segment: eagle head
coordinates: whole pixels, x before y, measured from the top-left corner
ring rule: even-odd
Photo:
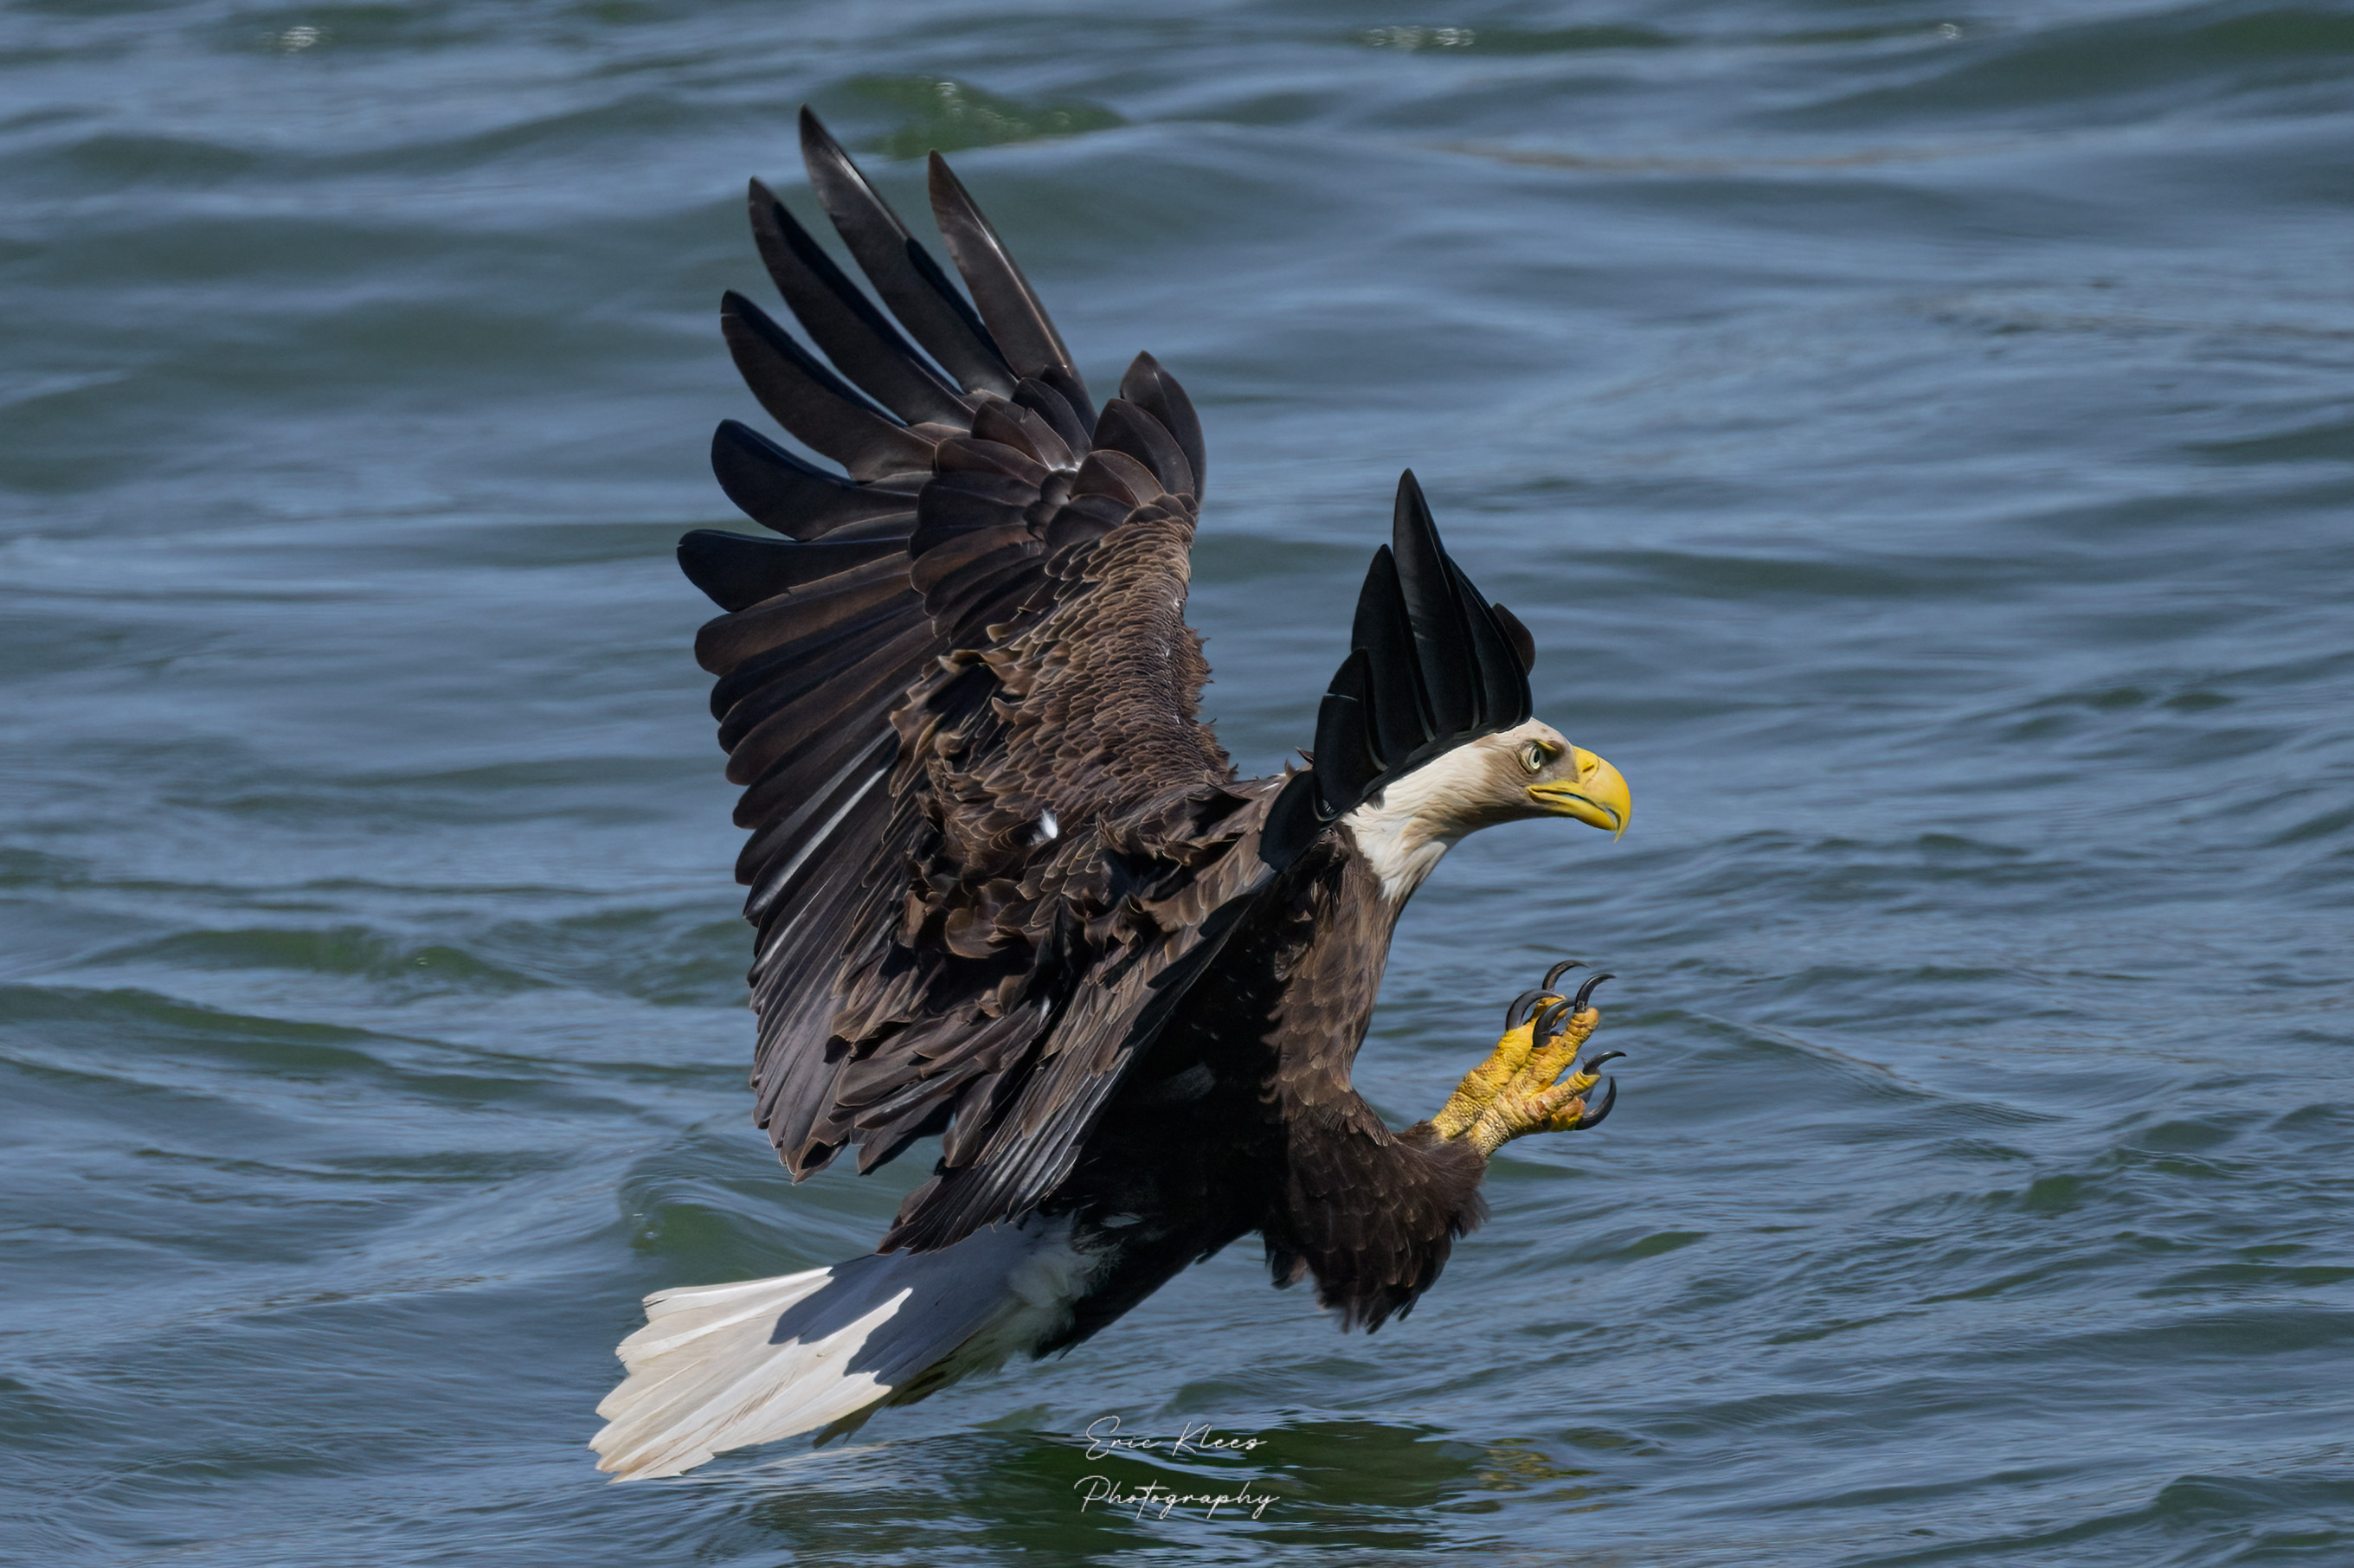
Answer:
[[[1631,797],[1623,776],[1603,758],[1573,745],[1550,725],[1532,719],[1511,728],[1471,738],[1392,780],[1341,820],[1381,881],[1390,901],[1401,904],[1451,845],[1471,832],[1498,823],[1547,817],[1564,817],[1622,834],[1631,814]]]

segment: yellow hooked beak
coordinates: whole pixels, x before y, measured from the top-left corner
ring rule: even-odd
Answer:
[[[1631,813],[1631,797],[1623,777],[1606,760],[1582,748],[1573,747],[1570,754],[1577,777],[1529,786],[1529,796],[1551,813],[1564,815],[1622,836]]]

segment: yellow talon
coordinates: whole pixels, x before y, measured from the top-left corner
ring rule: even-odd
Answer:
[[[1442,1139],[1466,1139],[1486,1157],[1507,1140],[1534,1132],[1573,1130],[1597,1123],[1615,1101],[1615,1088],[1592,1108],[1586,1097],[1601,1080],[1598,1065],[1621,1054],[1608,1053],[1562,1078],[1600,1023],[1599,1011],[1587,1004],[1587,996],[1606,975],[1590,979],[1573,999],[1564,999],[1546,988],[1514,1004],[1514,1015],[1533,997],[1526,1021],[1508,1026],[1490,1055],[1465,1076],[1430,1125]]]
[[[1442,1138],[1457,1138],[1486,1110],[1502,1088],[1521,1072],[1532,1054],[1536,1022],[1545,1009],[1561,999],[1546,993],[1539,998],[1527,1021],[1504,1031],[1489,1058],[1467,1074],[1438,1114],[1431,1119]]]
[[[1560,1083],[1553,1081],[1575,1061],[1578,1051],[1601,1022],[1598,1010],[1589,1008],[1569,1018],[1559,1034],[1528,1054],[1523,1069],[1494,1096],[1469,1128],[1471,1140],[1485,1157],[1510,1139],[1536,1131],[1568,1129],[1585,1112],[1582,1095],[1596,1079],[1581,1074]]]

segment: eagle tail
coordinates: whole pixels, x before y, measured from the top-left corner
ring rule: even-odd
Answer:
[[[828,1427],[850,1431],[883,1404],[910,1403],[970,1374],[996,1367],[1017,1351],[1037,1351],[1061,1336],[1106,1260],[1102,1254],[1074,1245],[1069,1222],[1032,1218],[991,1226],[946,1249],[868,1255],[824,1268],[769,1278],[665,1290],[646,1298],[647,1323],[617,1348],[629,1376],[597,1406],[607,1424],[589,1443],[616,1480],[678,1475],[726,1451]]]

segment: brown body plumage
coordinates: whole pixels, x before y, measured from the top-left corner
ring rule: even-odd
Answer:
[[[749,840],[737,864],[756,928],[757,1117],[798,1179],[855,1146],[863,1171],[937,1134],[941,1158],[869,1259],[777,1282],[784,1309],[737,1286],[659,1297],[599,1446],[623,1474],[666,1473],[734,1445],[860,1415],[1013,1350],[1043,1353],[1095,1332],[1189,1264],[1257,1231],[1279,1283],[1312,1278],[1320,1301],[1368,1330],[1409,1308],[1479,1215],[1484,1149],[1425,1124],[1394,1132],[1350,1086],[1398,911],[1447,842],[1485,821],[1553,813],[1623,826],[1617,775],[1529,717],[1527,631],[1481,598],[1446,555],[1410,474],[1359,603],[1351,653],[1324,700],[1310,768],[1244,780],[1196,714],[1208,667],[1182,614],[1205,464],[1200,424],[1177,382],[1142,355],[1098,411],[1044,312],[965,191],[935,155],[931,200],[970,306],[806,112],[801,134],[814,193],[885,309],[876,310],[763,186],[751,188],[755,237],[789,307],[832,370],[739,295],[722,307],[727,344],[755,396],[785,429],[844,471],[832,476],[732,421],[716,438],[715,468],[731,497],[785,541],[698,531],[680,546],[686,573],[726,611],[696,639]],[[795,1369],[727,1381],[662,1334],[665,1314],[757,1345],[833,1345],[871,1398],[773,1392]],[[900,1317],[862,1318],[889,1286],[955,1299],[1004,1287],[1006,1307],[918,1334]]]

